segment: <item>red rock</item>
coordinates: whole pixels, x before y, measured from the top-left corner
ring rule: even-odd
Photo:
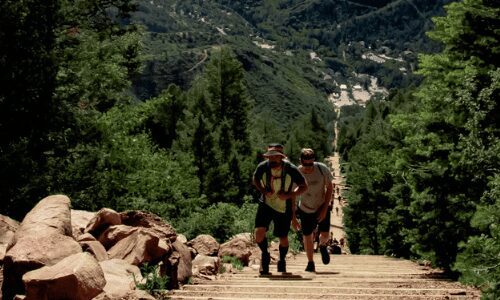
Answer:
[[[47,266],[27,273],[22,277],[26,288],[26,300],[57,299],[63,299],[86,300],[93,298],[101,293],[106,283],[102,269],[94,257],[86,253],[79,253],[65,258],[58,263],[52,266]]]

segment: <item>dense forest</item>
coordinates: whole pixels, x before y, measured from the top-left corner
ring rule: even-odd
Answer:
[[[70,195],[74,209],[95,210],[106,206],[117,210],[140,209],[151,211],[166,219],[190,238],[200,233],[210,232],[221,241],[234,234],[252,230],[256,203],[250,177],[268,142],[284,143],[291,159],[296,160],[301,146],[308,145],[317,149],[320,157],[330,154],[328,126],[313,106],[304,106],[304,110],[289,127],[280,126],[279,121],[265,116],[249,118],[256,105],[247,91],[243,66],[236,58],[230,45],[224,45],[212,51],[207,63],[188,87],[184,89],[172,83],[154,97],[141,102],[133,93],[132,81],[139,76],[146,54],[142,43],[145,33],[140,27],[127,21],[136,7],[131,1],[78,1],[77,5],[57,0],[48,3],[8,1],[2,2],[0,28],[1,60],[1,80],[9,89],[0,90],[0,117],[1,213],[19,219],[39,200],[48,194],[61,193]]]
[[[499,299],[500,229],[499,171],[500,153],[500,109],[498,104],[500,87],[500,66],[498,62],[500,30],[500,3],[493,1],[467,0],[447,5],[447,16],[434,18],[435,27],[428,35],[443,44],[444,51],[421,56],[419,73],[426,79],[418,89],[393,91],[386,101],[372,101],[364,111],[348,110],[341,112],[342,126],[339,145],[345,164],[349,189],[347,196],[349,205],[345,212],[347,232],[352,252],[382,254],[425,259],[461,277],[466,282],[483,287],[488,292],[483,296],[487,299]]]
[[[497,299],[500,288],[500,244],[499,109],[497,104],[500,81],[499,63],[500,5],[494,0],[426,1],[317,1],[313,0],[247,1],[160,0],[141,2],[128,0],[28,1],[3,0],[0,4],[0,143],[0,213],[20,220],[38,201],[49,194],[62,193],[69,196],[75,209],[96,210],[106,206],[117,210],[140,209],[156,213],[189,238],[208,232],[220,241],[253,228],[257,196],[251,186],[251,175],[268,142],[282,142],[290,159],[296,162],[301,147],[315,148],[320,160],[330,154],[334,120],[340,123],[338,144],[349,189],[344,221],[352,253],[382,254],[425,260],[485,290],[485,298]],[[339,91],[339,84],[367,84],[361,73],[376,77],[390,93],[373,97],[366,107],[344,106],[337,117],[326,95]],[[382,63],[361,59],[369,53],[394,57]],[[322,59],[311,60],[312,51]]]

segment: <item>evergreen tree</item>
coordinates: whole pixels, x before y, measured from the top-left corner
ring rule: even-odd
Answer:
[[[228,48],[222,48],[221,50],[213,54],[210,62],[207,67],[205,77],[207,84],[208,96],[214,110],[215,120],[214,124],[219,128],[223,121],[227,120],[231,129],[231,135],[236,143],[238,152],[247,155],[250,153],[251,148],[249,144],[249,139],[248,128],[249,122],[248,115],[250,107],[248,96],[245,89],[242,65],[234,57]]]
[[[58,20],[57,14],[59,7],[58,1],[13,1],[8,0],[0,2],[0,81],[4,87],[0,91],[0,166],[0,199],[3,204],[0,212],[4,213],[9,212],[11,216],[17,218],[22,217],[33,201],[45,193],[42,177],[46,151],[50,151],[49,132],[54,129],[51,119],[55,114],[60,103],[55,103],[52,98],[56,85],[56,76],[57,70],[54,59],[53,50],[56,44],[56,37],[54,33]]]
[[[1,14],[0,33],[0,80],[11,88],[0,91],[0,150],[1,178],[0,195],[6,211],[13,217],[21,217],[37,201],[51,192],[60,191],[59,181],[62,174],[55,170],[64,170],[68,155],[78,143],[95,140],[95,110],[108,109],[121,99],[126,99],[123,92],[129,83],[128,78],[138,66],[137,62],[138,36],[115,23],[107,12],[114,7],[117,16],[125,16],[133,7],[130,0],[97,1],[84,0],[71,3],[61,0],[57,1],[33,2],[3,1],[0,5]]]
[[[173,143],[178,137],[178,123],[184,119],[184,109],[186,109],[186,97],[177,85],[170,85],[158,98],[162,98],[162,105],[150,118],[147,123],[147,127],[151,130],[152,137],[158,145],[166,149],[170,149]]]
[[[194,93],[199,100],[195,102],[194,113],[201,113],[211,124],[210,131],[216,144],[212,142],[212,148],[204,150],[213,155],[205,169],[205,173],[200,175],[204,177],[203,190],[210,202],[233,202],[242,203],[242,199],[237,199],[247,192],[252,170],[250,162],[252,161],[250,140],[248,130],[249,121],[248,116],[250,107],[248,97],[245,90],[242,65],[234,58],[229,49],[224,48],[214,53],[200,81],[193,89],[199,91]],[[235,160],[239,160],[239,164],[235,164]],[[235,174],[236,170],[241,174]]]
[[[214,145],[212,136],[210,126],[202,115],[198,115],[197,121],[198,121],[193,135],[192,146],[194,158],[194,162],[197,169],[196,173],[199,180],[199,194],[206,194],[210,181],[211,181],[208,175],[214,175],[210,172],[213,165],[216,161],[215,154],[213,149]]]
[[[499,5],[490,1],[466,0],[450,4],[447,8],[448,16],[435,18],[436,28],[429,35],[445,45],[442,53],[422,56],[420,73],[425,76],[425,83],[418,91],[419,108],[415,113],[395,116],[393,124],[405,134],[404,147],[397,152],[400,158],[397,172],[403,173],[411,189],[412,202],[410,210],[415,222],[410,237],[414,245],[412,250],[447,270],[451,269],[460,250],[458,246],[466,241],[469,236],[477,234],[477,230],[469,225],[473,214],[488,188],[488,183],[498,168],[498,151],[489,149],[498,149],[498,107],[496,101],[498,94],[498,64],[493,58],[498,52]]]

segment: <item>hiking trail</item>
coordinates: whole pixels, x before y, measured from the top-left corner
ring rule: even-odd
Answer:
[[[244,267],[242,271],[235,270],[230,273],[219,274],[212,279],[195,279],[192,284],[182,286],[180,290],[174,290],[168,293],[168,299],[207,299],[216,300],[239,299],[297,299],[432,299],[480,299],[480,292],[476,289],[464,286],[457,282],[449,280],[439,271],[408,260],[375,255],[331,255],[331,262],[327,265],[321,264],[321,257],[320,253],[314,253],[314,260],[316,264],[316,273],[306,272],[307,258],[304,251],[294,256],[287,258],[287,273],[277,273],[276,262],[270,264],[271,276],[259,276],[259,265]],[[325,160],[333,171],[335,185],[339,187],[339,193],[334,189],[334,204],[331,214],[331,231],[337,240],[345,236],[343,224],[343,207],[348,203],[342,199],[342,194],[346,187],[344,178],[340,171],[340,154],[336,152]],[[347,245],[341,249],[343,253],[350,253]],[[334,130],[337,137],[339,131],[335,122]],[[336,150],[336,139],[332,144]],[[339,195],[342,200],[338,200]]]
[[[287,260],[287,273],[276,273],[276,264],[271,264],[270,269],[272,276],[260,276],[258,272],[258,266],[245,267],[241,272],[219,274],[215,280],[198,280],[192,284],[186,285],[169,293],[168,299],[210,299],[214,300],[239,299],[369,299],[480,299],[480,293],[473,288],[465,287],[458,283],[444,278],[442,274],[431,269],[407,260],[373,255],[332,255],[330,264],[322,265],[320,253],[315,253],[316,273],[304,272],[307,261],[305,253],[301,253]]]

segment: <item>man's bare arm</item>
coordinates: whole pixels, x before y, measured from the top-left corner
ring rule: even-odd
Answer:
[[[326,215],[328,212],[328,208],[332,195],[333,189],[333,185],[332,181],[328,181],[326,184],[326,189],[324,197],[324,201],[320,209],[320,213],[318,217],[318,221],[322,221],[326,216]]]

